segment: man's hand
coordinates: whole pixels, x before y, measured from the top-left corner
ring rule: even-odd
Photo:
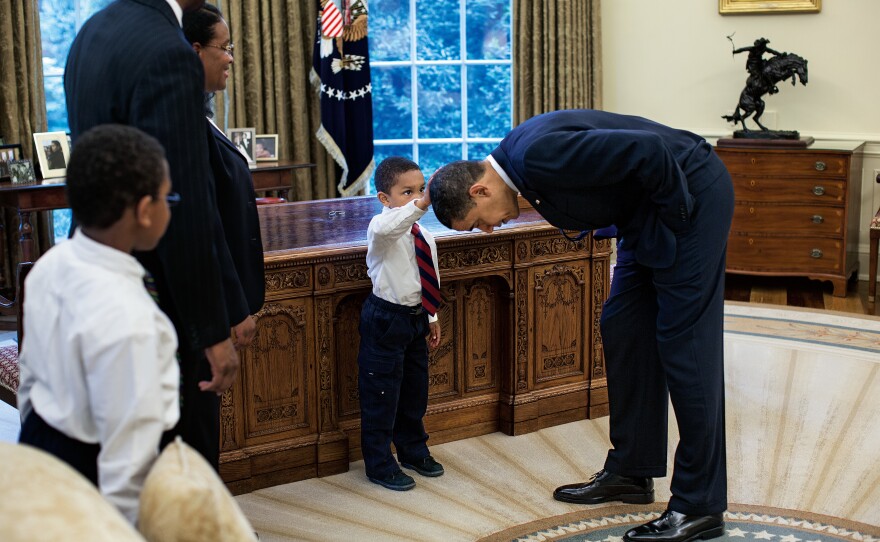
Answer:
[[[440,344],[441,338],[441,330],[439,320],[434,322],[429,323],[429,333],[427,337],[429,349],[434,349]]]
[[[212,381],[200,381],[198,384],[201,391],[212,391],[220,395],[231,387],[239,371],[240,365],[240,360],[230,338],[205,349],[205,354],[212,370]]]
[[[233,334],[232,338],[234,347],[237,349],[243,348],[249,345],[254,339],[256,332],[256,327],[254,318],[249,314],[246,318],[232,328]]]

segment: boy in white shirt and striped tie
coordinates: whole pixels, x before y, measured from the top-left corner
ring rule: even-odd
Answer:
[[[371,220],[367,231],[368,248],[366,260],[373,288],[363,307],[360,320],[359,387],[361,414],[361,444],[367,479],[389,489],[403,491],[416,487],[414,479],[402,471],[400,465],[424,476],[435,477],[444,474],[443,467],[431,457],[426,444],[428,438],[423,422],[428,400],[428,348],[437,348],[441,338],[437,311],[440,301],[436,247],[432,234],[417,223],[431,204],[424,177],[416,163],[401,157],[389,157],[380,163],[375,174],[375,183],[383,210]],[[396,448],[400,467],[391,452],[392,441]]]

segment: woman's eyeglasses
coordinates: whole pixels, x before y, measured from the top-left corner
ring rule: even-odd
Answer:
[[[209,45],[204,45],[204,47],[208,47],[217,48],[225,51],[229,56],[233,56],[234,52],[234,45],[233,43],[229,43],[229,44],[225,46],[219,45],[215,45],[207,44]]]

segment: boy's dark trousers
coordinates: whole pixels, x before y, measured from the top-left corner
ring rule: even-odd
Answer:
[[[98,458],[101,448],[99,444],[91,444],[71,438],[47,423],[35,410],[31,410],[22,425],[18,442],[38,448],[55,456],[68,464],[88,479],[96,486],[98,485]]]
[[[371,294],[363,304],[360,322],[359,378],[358,382],[361,413],[361,445],[367,477],[384,478],[400,469],[391,452],[390,446],[393,441],[399,456],[411,461],[417,461],[429,455],[426,443],[428,436],[424,429],[423,420],[427,408],[428,392],[428,361],[426,337],[429,330],[427,313],[420,307],[410,307],[391,303]]]

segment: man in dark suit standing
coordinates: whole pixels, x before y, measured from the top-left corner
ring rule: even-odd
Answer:
[[[239,371],[239,359],[230,339],[230,325],[220,270],[232,266],[218,217],[206,137],[208,128],[203,105],[204,74],[202,64],[181,33],[182,12],[200,8],[204,0],[118,0],[94,15],[77,34],[70,51],[64,77],[70,129],[74,145],[79,134],[97,124],[116,123],[134,126],[157,138],[165,148],[174,190],[180,194],[181,202],[174,212],[166,234],[155,251],[135,254],[155,280],[160,305],[173,321],[179,338],[181,371],[181,419],[175,431],[198,450],[217,468],[219,459],[219,395],[231,386]],[[235,330],[249,341],[255,330],[250,317]]]
[[[553,493],[556,500],[587,504],[615,501],[649,503],[654,501],[653,478],[666,476],[667,434],[667,407],[670,397],[681,433],[671,483],[672,496],[667,509],[658,519],[626,532],[627,542],[676,542],[721,536],[727,500],[723,366],[723,302],[726,244],[733,212],[733,192],[731,178],[709,144],[699,136],[641,118],[590,110],[555,111],[535,117],[513,129],[485,161],[460,161],[443,166],[434,175],[428,188],[436,216],[445,226],[464,231],[478,229],[488,232],[519,215],[517,193],[523,196],[550,223],[562,229],[581,231],[583,236],[598,228],[618,230],[617,260],[610,295],[603,308],[601,330],[605,353],[610,409],[610,438],[612,443],[604,467],[589,482],[562,486]]]

